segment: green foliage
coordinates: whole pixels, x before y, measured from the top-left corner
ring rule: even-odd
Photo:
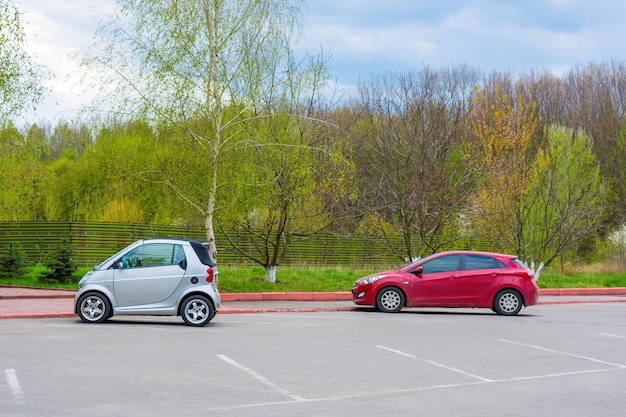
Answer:
[[[4,254],[0,255],[0,279],[15,279],[20,277],[25,273],[24,264],[24,259],[23,254],[18,245],[12,242],[10,242]]]
[[[592,139],[582,131],[575,131],[559,126],[552,126],[549,133],[547,148],[540,151],[533,167],[531,188],[523,203],[522,227],[523,235],[515,248],[520,256],[526,259],[548,264],[567,248],[580,247],[585,240],[602,222],[608,193],[600,172],[600,168],[592,150]]]
[[[24,110],[32,107],[42,99],[44,88],[41,81],[47,77],[46,71],[40,65],[36,64],[32,56],[27,52],[26,39],[21,20],[21,13],[16,3],[12,0],[0,0],[0,128],[4,125],[8,117],[14,117]]]
[[[280,277],[275,284],[265,281],[265,272],[261,266],[248,266],[225,264],[219,266],[219,290],[223,293],[284,292],[349,292],[355,281],[362,277],[388,269],[396,268],[402,265],[391,265],[387,267],[369,268],[361,268],[309,266],[282,266]],[[610,287],[626,287],[626,272],[572,272],[568,274],[558,273],[548,267],[541,274],[538,284],[540,288],[587,288]],[[3,280],[3,284],[30,286],[44,286],[57,288],[76,289],[76,281],[92,268],[84,265],[79,267],[71,280],[66,283],[50,282],[40,282],[38,277],[49,270],[43,264],[27,268],[22,278]]]
[[[626,287],[626,272],[573,272],[569,274],[561,274],[546,270],[541,272],[540,278],[537,284],[541,288],[595,288],[618,287]]]
[[[72,245],[65,240],[64,239],[57,251],[49,253],[45,263],[47,270],[38,278],[41,282],[50,284],[57,283],[63,284],[73,282],[74,280],[74,274],[76,271],[78,266],[73,259],[74,254]]]
[[[284,266],[280,268],[280,275],[275,284],[265,281],[265,270],[259,266],[245,266],[223,265],[219,267],[219,288],[222,293],[245,292],[332,292],[338,291],[343,292],[350,291],[355,281],[359,278],[376,272],[380,270],[339,267],[320,267],[308,266],[296,267]]]

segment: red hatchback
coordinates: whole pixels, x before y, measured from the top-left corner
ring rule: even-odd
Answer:
[[[482,252],[464,251],[435,253],[399,269],[368,276],[357,280],[352,289],[353,302],[359,305],[372,305],[385,312],[398,312],[404,307],[455,307],[488,308],[501,315],[515,315],[525,306],[535,305],[538,301],[539,291],[535,281],[535,273],[512,255]]]

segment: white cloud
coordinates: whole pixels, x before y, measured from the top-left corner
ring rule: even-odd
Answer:
[[[484,0],[340,0],[308,0],[309,16],[302,43],[297,47],[298,51],[316,54],[321,48],[331,53],[330,67],[339,84],[345,86],[354,85],[359,78],[366,79],[371,75],[389,71],[404,71],[425,66],[436,67],[467,64],[488,72],[495,71],[525,72],[531,70],[549,70],[559,74],[577,63],[602,62],[613,59],[626,60],[626,4],[619,0]],[[57,76],[51,86],[55,92],[36,115],[29,115],[29,120],[67,118],[88,101],[88,97],[81,97],[76,88],[80,70],[68,55],[90,43],[97,27],[98,16],[110,13],[114,0],[22,0],[30,43],[36,53]]]

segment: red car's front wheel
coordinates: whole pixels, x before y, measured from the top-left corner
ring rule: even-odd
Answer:
[[[384,312],[393,313],[398,312],[404,307],[405,303],[405,297],[403,292],[397,288],[393,287],[386,287],[381,290],[377,295],[376,300],[376,305],[378,309]]]

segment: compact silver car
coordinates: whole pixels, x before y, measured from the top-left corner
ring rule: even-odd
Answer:
[[[195,241],[172,239],[148,239],[137,241],[96,266],[81,279],[74,303],[75,311],[83,322],[92,323],[104,322],[114,315],[134,315],[181,316],[186,324],[193,326],[203,326],[210,322],[220,308],[221,298],[217,287],[218,279],[216,265],[212,260],[205,245]]]

